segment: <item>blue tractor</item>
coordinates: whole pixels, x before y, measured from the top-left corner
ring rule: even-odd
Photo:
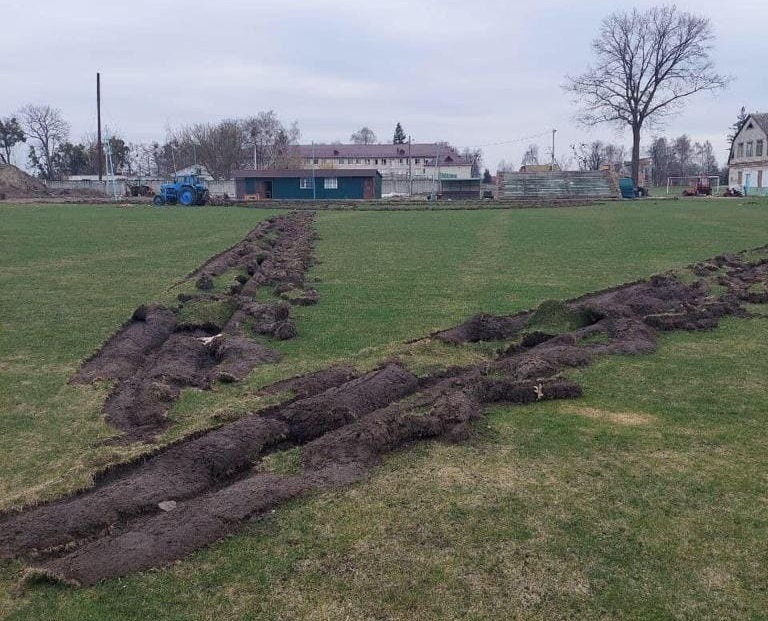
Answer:
[[[172,205],[177,203],[185,206],[200,205],[204,205],[208,202],[209,196],[209,192],[205,184],[198,175],[194,174],[175,176],[173,183],[166,183],[161,185],[159,193],[154,196],[153,200],[153,204],[160,206],[168,204]]]

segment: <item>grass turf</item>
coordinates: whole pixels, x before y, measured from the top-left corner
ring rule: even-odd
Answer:
[[[273,618],[568,618],[759,618],[767,613],[759,543],[765,535],[765,478],[751,473],[765,471],[765,422],[766,320],[728,321],[716,333],[666,336],[660,353],[650,357],[606,360],[579,374],[588,395],[578,402],[492,409],[472,444],[448,447],[430,442],[391,457],[370,482],[281,508],[271,517],[165,571],[151,572],[76,592],[45,584],[9,595],[17,564],[0,565],[0,604],[19,618]],[[326,213],[319,216],[319,306],[298,309],[300,338],[282,345],[287,361],[258,373],[232,392],[188,393],[175,413],[182,424],[197,421],[222,400],[234,408],[248,408],[248,388],[276,375],[350,356],[377,357],[392,343],[457,321],[474,311],[511,311],[617,283],[721,252],[763,244],[768,210],[759,204],[682,201],[661,206],[650,202],[564,210],[418,213]],[[40,218],[55,208],[6,209],[0,216],[16,231],[3,240],[15,248],[3,287],[16,293],[2,310],[3,327],[30,332],[20,340],[3,337],[3,426],[3,501],[43,498],[75,484],[99,464],[85,460],[109,460],[110,454],[88,453],[91,443],[108,433],[97,417],[102,392],[65,386],[66,375],[141,302],[162,295],[163,289],[206,257],[238,239],[258,217],[249,210],[193,210],[147,242],[134,260],[148,252],[162,276],[148,281],[136,264],[123,281],[108,277],[132,250],[145,226],[177,214],[67,207],[44,224],[23,210],[38,209]],[[75,243],[68,219],[74,216],[98,238],[130,223],[135,235],[125,247],[112,241]],[[103,322],[80,320],[95,281],[100,282]],[[56,287],[49,274],[53,266],[69,266],[70,289]],[[75,326],[81,333],[79,345],[55,335]],[[199,239],[204,230],[218,227],[218,245]],[[73,312],[54,312],[64,291]],[[42,317],[31,314],[37,306],[49,311]],[[62,368],[53,372],[45,352]]]
[[[136,207],[122,210],[113,206],[49,206],[0,207],[0,414],[0,509],[15,503],[38,500],[87,483],[92,470],[126,454],[125,450],[92,447],[94,441],[115,434],[102,421],[100,411],[104,390],[66,384],[80,363],[122,324],[139,304],[167,296],[166,289],[212,255],[240,240],[257,222],[271,214],[263,210]]]

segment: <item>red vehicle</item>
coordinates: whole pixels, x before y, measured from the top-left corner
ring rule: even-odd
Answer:
[[[692,180],[689,188],[683,191],[683,196],[712,196],[712,189],[710,179],[704,175]]]

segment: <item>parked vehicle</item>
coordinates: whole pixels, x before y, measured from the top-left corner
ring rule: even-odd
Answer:
[[[198,205],[205,205],[209,199],[209,192],[207,187],[198,175],[192,174],[190,175],[184,175],[175,177],[173,183],[166,183],[161,185],[159,193],[154,196],[153,203],[158,206],[169,204],[180,204],[185,206]]]

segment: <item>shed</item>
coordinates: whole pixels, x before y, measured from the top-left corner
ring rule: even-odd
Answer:
[[[477,199],[481,197],[481,185],[482,179],[478,177],[470,179],[441,179],[440,183],[441,189],[441,197],[454,200],[471,199]]]
[[[298,199],[321,200],[379,199],[382,193],[382,176],[376,169],[269,169],[267,170],[242,170],[234,172],[236,195],[238,199],[249,199],[260,200],[271,199],[294,200]]]

